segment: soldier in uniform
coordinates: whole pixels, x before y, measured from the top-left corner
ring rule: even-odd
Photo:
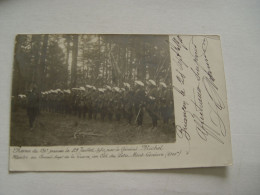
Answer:
[[[120,89],[117,87],[113,88],[115,89],[114,94],[113,100],[114,104],[114,108],[116,120],[119,122],[121,118],[122,112],[123,114],[123,109],[121,108],[123,108],[122,104],[121,93]]]
[[[42,107],[43,105],[42,110],[46,112],[47,110],[47,92],[43,92],[43,95],[41,100],[42,102]]]
[[[109,116],[109,106],[108,108],[109,104],[108,105],[109,101],[109,97],[111,89],[111,87],[109,86],[104,86],[103,91],[103,95],[100,97],[102,97],[101,99],[101,103],[100,107],[101,111],[101,120],[104,121],[106,116],[110,117]]]
[[[124,89],[122,102],[124,106],[123,108],[124,110],[123,112],[126,119],[127,119],[128,125],[130,125],[132,121],[134,115],[133,106],[134,108],[133,96],[134,94],[132,89],[131,91],[131,87],[129,83],[124,83]]]
[[[168,124],[170,119],[173,119],[173,112],[174,108],[173,99],[173,94],[172,87],[168,86],[166,89],[165,94],[166,103],[167,107],[167,116],[165,120],[165,123]]]
[[[85,94],[84,92],[82,99],[83,97],[83,103],[84,101],[83,106],[83,112],[82,110],[83,114],[83,118],[85,119],[87,115],[88,110],[87,103],[87,97],[88,89],[86,89]]]
[[[73,99],[71,90],[68,89],[67,91],[68,91],[67,105],[68,109],[68,114],[71,115],[73,110]]]
[[[29,125],[31,129],[32,130],[34,122],[39,112],[38,113],[39,107],[39,95],[36,91],[36,88],[33,88],[33,90],[29,92],[27,98],[28,96],[27,101],[27,113],[29,120]]]
[[[87,103],[88,111],[88,118],[91,120],[93,117],[93,94],[95,90],[94,86],[91,86],[90,90],[87,96],[87,101],[88,105]]]
[[[133,123],[132,122],[134,115],[134,91],[132,89],[128,89],[130,90],[126,91],[125,102],[125,109],[127,120],[127,121],[129,125]]]
[[[40,112],[44,111],[44,92],[40,92],[39,95],[39,106]]]
[[[136,119],[135,119],[137,123],[137,126],[140,127],[142,126],[143,122],[144,110],[145,94],[144,86],[143,82],[139,81],[135,81],[135,92],[134,97],[135,103],[134,101],[135,109]]]
[[[99,105],[99,111],[102,122],[103,120],[104,122],[107,111],[106,98],[105,99],[106,94],[107,94],[105,89],[103,88],[101,89],[100,90]]]
[[[59,91],[55,90],[54,95],[54,112],[57,113],[58,113],[58,92]]]
[[[173,95],[171,90],[168,90],[166,84],[162,82],[160,82],[160,89],[159,87],[160,94],[160,98],[161,102],[160,103],[160,107],[161,115],[163,119],[163,123],[167,125],[171,116],[171,106],[173,98]]]
[[[91,99],[92,99],[93,116],[93,117],[96,121],[98,113],[99,109],[98,110],[99,104],[99,91],[95,88],[97,87],[93,87],[93,90],[95,91],[93,91]]]
[[[71,93],[71,101],[72,105],[71,103],[72,110],[72,113],[73,115],[77,115],[77,104],[76,106],[77,93],[76,88],[72,88],[71,91],[72,95]]]
[[[55,111],[55,92],[56,91],[52,90],[51,95],[51,105],[50,103],[51,107],[51,112],[54,113]]]
[[[110,86],[107,86],[107,90],[108,88],[107,93],[106,99],[107,109],[107,113],[109,121],[112,121],[114,112],[113,98],[113,94],[112,89]]]
[[[85,100],[84,95],[85,89],[84,87],[80,87],[79,93],[77,97],[77,102],[78,112],[78,116],[79,118],[83,117],[83,119],[85,114],[84,112],[85,102],[84,98]]]
[[[155,130],[157,129],[157,122],[159,118],[158,111],[159,111],[158,104],[158,92],[155,81],[151,80],[149,80],[148,83],[147,103],[146,108],[147,111],[152,120],[152,129]]]
[[[69,115],[70,113],[70,90],[64,90],[64,106],[65,114]]]
[[[63,94],[61,90],[59,88],[57,91],[57,112],[61,114],[63,113]]]
[[[66,102],[65,95],[64,91],[62,91],[60,92],[61,100],[60,107],[61,105],[60,110],[60,111],[62,114],[66,114]]]

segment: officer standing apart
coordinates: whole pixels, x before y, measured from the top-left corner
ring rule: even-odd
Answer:
[[[30,91],[27,97],[28,97],[27,100],[27,114],[29,118],[30,131],[31,130],[32,130],[34,122],[36,118],[39,113],[39,94],[38,96],[35,86],[32,91]]]

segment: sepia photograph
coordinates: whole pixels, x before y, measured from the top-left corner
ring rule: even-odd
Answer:
[[[39,34],[27,35],[16,35],[13,68],[13,73],[11,99],[10,146],[59,146],[82,145],[116,145],[139,144],[174,143],[176,139],[172,76],[168,35],[107,35],[85,34]]]

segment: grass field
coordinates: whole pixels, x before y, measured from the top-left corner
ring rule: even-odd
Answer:
[[[143,127],[139,129],[132,125],[127,125],[126,121],[124,120],[119,123],[115,121],[111,122],[106,121],[102,122],[98,120],[79,119],[74,116],[43,112],[36,119],[33,129],[30,131],[26,110],[21,108],[13,112],[11,118],[11,135],[10,146],[35,146],[80,145],[106,145],[129,144],[167,143],[175,142],[175,131],[173,125],[164,125],[159,122],[157,130],[151,130],[151,118],[145,113]]]

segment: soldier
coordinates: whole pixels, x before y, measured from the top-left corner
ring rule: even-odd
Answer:
[[[115,92],[114,90],[114,95],[113,99],[114,107],[115,116],[117,121],[120,122],[121,116],[123,112],[123,111],[122,107],[123,109],[121,95],[120,91],[121,92],[119,88],[117,87],[114,88]]]
[[[87,115],[89,119],[92,119],[92,108],[91,101],[92,103],[92,99],[91,95],[92,97],[93,86],[89,85],[86,85],[86,91],[84,99],[85,103],[85,107],[86,117]]]
[[[106,89],[102,88],[100,90],[99,106],[99,111],[102,122],[103,120],[104,122],[107,111],[106,98],[105,100],[106,93]]]
[[[92,99],[93,115],[93,117],[96,121],[97,117],[97,116],[99,109],[98,110],[99,104],[99,92],[96,87],[93,86],[93,91],[91,99]]]
[[[144,109],[145,95],[144,85],[143,82],[139,81],[135,81],[135,87],[136,87],[134,96],[135,104],[134,102],[135,108],[136,119],[135,120],[137,123],[138,128],[142,126],[144,113]]]
[[[73,101],[72,92],[69,88],[67,91],[68,92],[67,103],[68,110],[68,114],[71,115],[73,110]]]
[[[72,109],[72,113],[73,115],[77,115],[77,100],[76,102],[77,96],[77,89],[76,88],[72,88],[71,91],[72,95],[71,93],[71,99],[72,107],[71,105]]]
[[[77,98],[76,98],[78,110],[78,117],[81,118],[81,115],[84,119],[85,117],[85,113],[84,109],[85,105],[85,99],[84,95],[85,89],[84,87],[80,87],[79,90]]]
[[[47,108],[47,93],[46,92],[42,92],[41,100],[42,108],[41,109],[46,112]]]
[[[68,114],[66,115],[70,114],[70,90],[66,90],[62,91],[64,92],[64,110],[65,114]]]
[[[112,89],[110,86],[107,86],[107,90],[108,88],[107,93],[106,99],[107,109],[107,113],[109,121],[112,121],[114,112],[113,98],[113,94]]]
[[[61,114],[66,114],[66,104],[65,95],[64,91],[61,90],[60,95],[61,97],[60,102],[61,100],[60,105],[60,110]]]
[[[57,105],[57,113],[58,113],[62,114],[63,110],[63,94],[61,90],[59,89],[57,89],[56,103]]]
[[[167,89],[166,83],[160,82],[160,89],[159,87],[160,94],[160,98],[161,102],[160,103],[160,107],[161,115],[163,119],[163,123],[167,125],[171,116],[171,106],[173,98],[172,90]]]
[[[147,111],[152,120],[152,129],[155,130],[157,129],[157,122],[159,118],[158,113],[159,110],[158,105],[158,92],[155,81],[151,80],[149,80],[148,83],[147,103],[146,108]]]
[[[36,88],[33,88],[33,90],[29,92],[27,98],[28,96],[27,101],[27,113],[29,120],[29,125],[31,129],[32,130],[34,122],[39,112],[38,113],[39,105],[39,96],[37,92],[36,93]]]
[[[43,111],[44,111],[44,92],[40,92],[39,95],[39,106],[40,112]]]
[[[87,88],[83,95],[83,103],[84,101],[83,106],[83,117],[85,120],[88,111],[87,102],[87,96],[88,90]]]
[[[101,111],[100,116],[101,114],[101,120],[104,121],[106,116],[110,117],[109,116],[109,96],[111,89],[111,87],[109,86],[104,86],[103,91],[103,95],[100,97],[102,97],[100,101],[101,101],[100,107]]]
[[[174,115],[173,110],[174,110],[173,97],[173,93],[171,85],[170,87],[169,85],[166,89],[165,96],[167,108],[167,116],[165,120],[165,123],[168,124],[169,120],[172,119],[173,119],[173,113]]]
[[[52,104],[53,94],[51,89],[48,94],[48,104],[49,112],[53,112],[52,108]]]
[[[87,96],[87,100],[88,114],[88,118],[91,119],[93,118],[93,94],[95,90],[95,87],[93,86],[91,86],[90,90]]]
[[[125,84],[125,89],[123,101],[125,114],[127,119],[128,124],[130,125],[132,122],[132,121],[134,114],[134,91],[131,89],[130,84],[126,83]]]
[[[54,103],[55,113],[58,113],[58,107],[59,109],[58,102],[59,104],[58,97],[58,92],[59,91],[55,90],[54,97]]]

